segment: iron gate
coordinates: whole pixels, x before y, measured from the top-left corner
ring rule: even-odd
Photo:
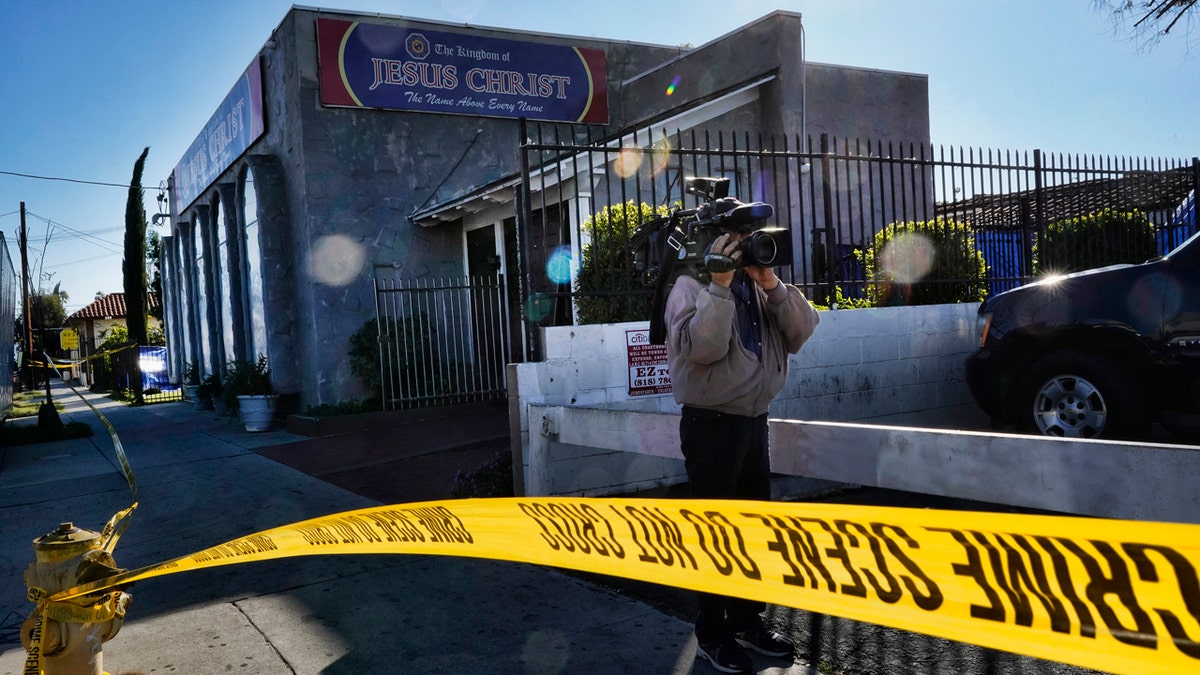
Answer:
[[[498,399],[506,396],[505,366],[509,353],[508,326],[503,277],[478,277],[392,280],[380,277],[377,269],[375,284],[380,364],[380,383],[383,408],[389,410]]]

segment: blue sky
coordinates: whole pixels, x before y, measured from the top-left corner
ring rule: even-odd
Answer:
[[[329,7],[475,25],[653,43],[699,45],[779,8],[803,14],[810,61],[929,75],[931,138],[935,145],[1094,155],[1188,158],[1200,155],[1200,30],[1189,40],[1184,26],[1151,50],[1140,49],[1090,0],[825,0],[809,2],[770,0],[689,1],[631,0],[579,3],[549,12],[547,0],[345,0]],[[156,190],[292,4],[281,0],[122,0],[6,0],[0,13],[0,196],[0,227],[18,266],[19,202],[27,202],[31,265],[48,277],[46,291],[58,282],[69,295],[68,312],[83,307],[99,292],[121,292],[121,256],[126,189],[72,181],[127,184],[141,149],[151,147],[143,179],[147,215],[157,212]],[[67,179],[45,180],[15,176],[11,173]]]

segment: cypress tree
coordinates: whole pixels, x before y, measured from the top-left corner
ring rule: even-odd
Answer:
[[[148,342],[147,329],[147,278],[145,266],[146,256],[146,216],[142,200],[142,173],[150,147],[146,147],[135,163],[126,206],[123,275],[127,327],[130,341],[142,346]]]

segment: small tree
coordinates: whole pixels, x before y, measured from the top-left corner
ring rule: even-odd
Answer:
[[[1111,209],[1105,209],[1097,213],[1056,221],[1048,225],[1033,246],[1034,274],[1055,273],[1062,274],[1122,263],[1141,263],[1158,255],[1154,227],[1146,215],[1137,210],[1122,212]]]
[[[146,256],[152,271],[149,281],[148,292],[158,298],[157,305],[147,305],[147,314],[162,322],[164,318],[163,311],[164,304],[162,291],[161,262],[161,238],[157,232],[150,232],[146,240]],[[151,334],[149,344],[161,344],[154,342]],[[152,334],[153,328],[147,330]]]
[[[655,207],[645,203],[637,204],[632,200],[625,203],[605,207],[585,221],[582,228],[590,237],[590,242],[583,247],[581,268],[576,280],[577,296],[575,300],[579,323],[588,324],[644,320],[649,318],[651,295],[641,272],[636,266],[630,243],[632,235],[638,226],[659,216],[667,216],[668,210],[666,206]]]
[[[38,293],[30,296],[31,314],[31,324],[36,331],[42,328],[58,328],[65,325],[67,316],[63,302],[70,297],[56,285],[52,292],[44,294]]]
[[[986,295],[986,262],[981,252],[977,250],[971,229],[950,219],[938,218],[932,221],[893,223],[876,233],[872,246],[855,254],[864,264],[868,281],[877,282],[868,285],[867,295],[873,305],[921,305],[981,301]]]
[[[126,306],[126,317],[130,339],[139,344],[147,344],[147,303],[146,246],[146,217],[143,203],[141,181],[145,162],[149,151],[147,146],[135,163],[128,194],[125,217],[125,232],[123,270],[124,290]]]

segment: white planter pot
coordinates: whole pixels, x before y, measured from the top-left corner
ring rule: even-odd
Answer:
[[[266,431],[273,426],[277,395],[238,395],[238,401],[239,415],[247,431],[251,432]]]

